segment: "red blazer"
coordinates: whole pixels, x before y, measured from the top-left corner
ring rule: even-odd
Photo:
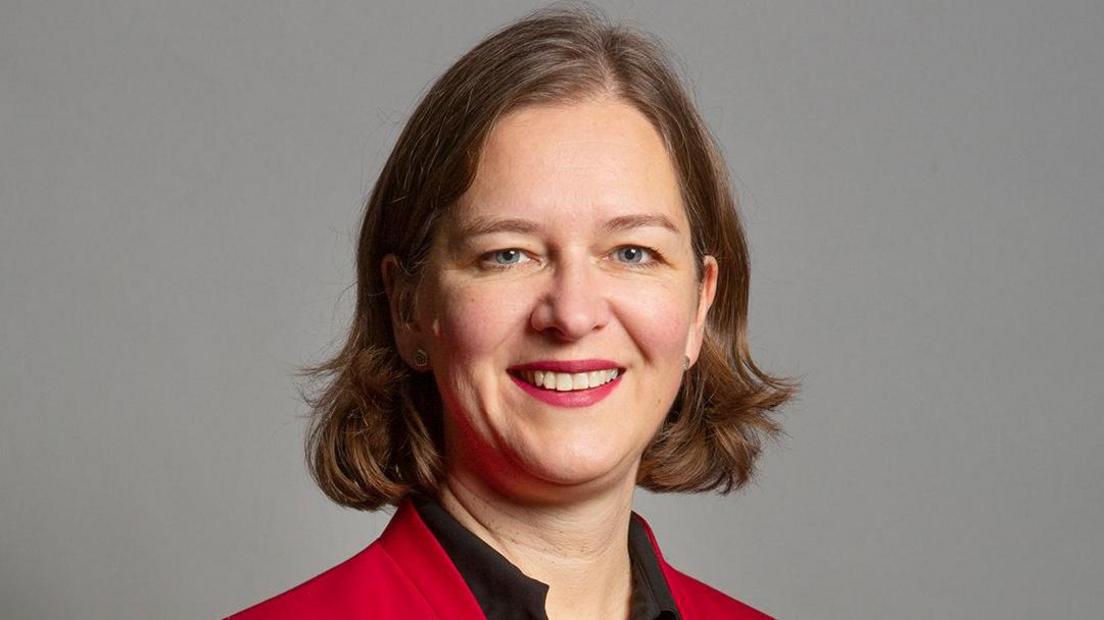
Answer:
[[[358,554],[297,587],[231,616],[231,620],[374,619],[446,618],[450,620],[484,620],[484,615],[474,596],[444,550],[418,514],[411,501],[403,501],[380,537]],[[663,559],[651,528],[641,519],[678,608],[685,620],[707,619],[770,620],[768,616],[674,569]]]

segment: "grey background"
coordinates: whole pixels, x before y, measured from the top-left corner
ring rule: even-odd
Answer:
[[[734,171],[753,249],[752,344],[766,368],[804,377],[803,397],[783,416],[789,437],[768,449],[758,482],[735,496],[637,496],[674,565],[781,618],[1098,618],[1104,611],[1102,414],[1104,398],[1104,113],[1104,6],[1098,1],[609,2],[607,12],[660,34],[672,46]],[[41,2],[2,0],[0,15],[0,618],[196,618],[228,614],[307,579],[368,545],[389,517],[338,509],[311,486],[301,459],[304,406],[297,399],[293,370],[334,350],[352,306],[352,249],[361,203],[406,117],[431,80],[488,31],[536,6],[528,2],[406,3],[401,7],[369,2]]]

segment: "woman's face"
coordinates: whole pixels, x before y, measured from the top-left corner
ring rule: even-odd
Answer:
[[[414,346],[425,349],[446,409],[446,467],[478,477],[509,496],[555,497],[567,487],[596,489],[634,483],[640,456],[664,419],[681,383],[684,359],[697,360],[706,313],[712,301],[717,274],[716,261],[707,256],[699,282],[695,269],[690,232],[673,166],[658,132],[632,105],[605,99],[587,103],[524,107],[504,117],[489,136],[473,185],[439,226],[423,283],[417,294],[414,326],[408,335]]]

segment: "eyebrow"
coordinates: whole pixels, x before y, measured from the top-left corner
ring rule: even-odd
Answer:
[[[510,232],[522,234],[531,234],[539,230],[539,224],[534,221],[522,218],[500,218],[477,217],[472,220],[463,224],[458,232],[458,239],[468,239],[475,236],[497,233]],[[676,234],[680,232],[678,226],[665,215],[657,214],[632,214],[616,217],[606,222],[604,227],[607,232],[618,232],[643,227],[658,227],[667,229]]]
[[[538,224],[534,221],[521,218],[500,218],[477,217],[463,224],[458,231],[458,238],[465,239],[480,235],[507,232],[530,234],[538,230]]]
[[[617,232],[642,227],[658,227],[665,228],[675,233],[680,233],[679,229],[675,223],[670,220],[667,216],[659,214],[633,214],[614,218],[607,222],[605,227],[608,232]]]

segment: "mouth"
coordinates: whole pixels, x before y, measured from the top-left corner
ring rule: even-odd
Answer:
[[[510,371],[512,376],[534,387],[550,391],[565,392],[579,391],[596,388],[616,380],[624,372],[619,368],[606,369],[572,373],[547,370],[518,370]]]
[[[626,370],[614,362],[606,360],[580,360],[576,361],[546,361],[511,367],[507,371],[514,383],[531,396],[545,403],[560,407],[586,407],[602,401],[620,384]]]

